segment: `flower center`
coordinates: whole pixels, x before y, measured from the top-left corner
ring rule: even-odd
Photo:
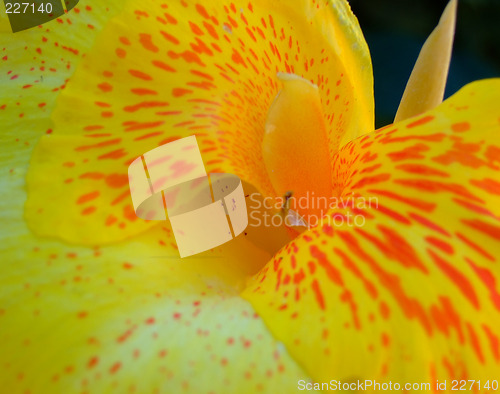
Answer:
[[[314,226],[328,210],[319,202],[332,196],[332,170],[328,144],[327,129],[324,119],[318,87],[305,79],[293,74],[278,73],[278,78],[283,84],[283,88],[276,97],[269,110],[265,127],[265,134],[263,140],[263,159],[272,185],[277,196],[283,196],[287,204],[286,208],[295,212],[304,219],[307,224]]]

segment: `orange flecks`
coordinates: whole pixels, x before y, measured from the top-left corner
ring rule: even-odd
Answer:
[[[119,39],[122,44],[129,46],[131,45],[131,43],[129,39],[125,37],[120,37]]]
[[[127,185],[128,183],[128,175],[124,174],[112,174],[107,176],[105,180],[107,185],[113,188],[121,188]]]
[[[446,236],[450,236],[450,234],[445,230],[441,227],[434,223],[428,219],[414,213],[409,213],[409,217],[426,227],[427,227],[441,234]]]
[[[465,276],[452,265],[447,262],[440,257],[431,250],[428,249],[427,251],[432,258],[436,264],[443,272],[457,287],[461,292],[471,303],[476,309],[479,309],[479,302],[476,294],[473,287],[467,277]]]
[[[356,184],[351,187],[352,190],[356,189],[365,187],[365,186],[387,181],[392,176],[389,174],[380,174],[373,176],[369,177],[365,177],[359,180]]]
[[[196,46],[195,44],[191,44],[192,49],[196,52],[200,54],[202,54],[204,53],[210,56],[213,56],[213,52],[210,49],[202,40],[197,37],[195,38],[196,42]]]
[[[144,72],[137,70],[132,69],[128,70],[129,74],[132,75],[132,76],[142,80],[149,81],[153,80],[153,78],[148,74]]]
[[[478,245],[460,233],[456,233],[456,236],[466,244],[473,249],[491,261],[495,261],[495,258]]]
[[[448,254],[453,254],[454,251],[452,246],[448,243],[440,239],[436,238],[432,236],[429,236],[424,239],[428,242],[428,243],[434,246],[444,252]]]
[[[99,130],[104,128],[103,126],[99,125],[90,125],[92,126],[87,126],[82,129],[85,131],[94,131]]]
[[[195,4],[197,5],[195,6],[197,11],[202,17],[206,19],[210,19],[210,16],[203,5],[199,4]]]
[[[158,95],[158,92],[154,90],[142,88],[133,88],[135,89],[131,89],[131,91],[132,93],[140,96],[149,95]]]
[[[473,200],[479,202],[484,202],[475,196],[471,193],[463,186],[459,184],[453,184],[434,181],[429,179],[420,178],[418,179],[398,179],[394,180],[394,183],[419,190],[432,193],[445,192],[450,192],[458,196],[464,197],[467,199]]]
[[[189,20],[189,25],[192,32],[196,35],[204,35],[204,33],[200,27],[194,23],[190,21]]]
[[[135,123],[124,130],[128,132],[158,127],[165,123],[162,121],[157,121],[155,122]]]
[[[182,53],[176,53],[172,51],[168,51],[168,56],[173,59],[177,59],[181,57],[188,63],[196,63],[204,67],[205,65],[196,53],[191,51],[186,51]]]
[[[137,220],[137,217],[134,210],[130,205],[126,205],[123,209],[123,214],[126,219],[132,222]]]
[[[393,138],[389,135],[392,133],[387,133],[387,136],[379,140],[381,143],[386,144],[405,142],[414,140],[432,142],[440,142],[447,136],[443,133],[439,133],[428,135],[422,135],[418,134],[414,135],[407,135],[400,137]]]
[[[176,24],[178,23],[176,19],[171,15],[167,13],[164,14],[164,15],[168,22],[172,24]]]
[[[160,32],[165,39],[171,43],[175,45],[178,45],[180,42],[177,38],[170,34],[164,31],[160,31]]]
[[[386,190],[375,189],[371,189],[367,191],[376,195],[387,197],[394,200],[404,203],[412,207],[422,210],[426,212],[432,212],[435,208],[437,204],[430,202],[408,197],[402,196],[396,193]]]
[[[384,347],[388,347],[390,343],[390,338],[388,334],[386,333],[382,333],[381,338],[381,342]]]
[[[423,159],[425,156],[421,153],[430,150],[426,145],[420,143],[414,145],[410,147],[405,148],[400,151],[388,153],[387,156],[393,161],[399,161],[413,159]]]
[[[83,204],[95,199],[98,197],[99,197],[100,193],[99,191],[94,191],[83,195],[78,198],[77,203],[78,204]]]
[[[353,299],[352,293],[350,291],[346,290],[340,295],[340,300],[348,304],[351,311],[352,317],[352,319],[354,326],[357,330],[361,329],[361,326],[357,312],[358,307],[357,306]]]
[[[216,30],[213,25],[205,21],[204,20],[203,24],[207,31],[211,37],[217,40],[219,39],[219,36]]]
[[[431,115],[427,115],[429,116],[425,116],[413,122],[408,124],[406,127],[408,128],[412,128],[423,125],[432,121],[435,117]]]
[[[399,222],[407,225],[411,224],[411,221],[404,216],[393,210],[380,204],[378,204],[376,208],[379,212]]]
[[[109,215],[106,220],[105,223],[105,225],[109,227],[110,226],[117,222],[118,219],[114,216],[113,215]]]
[[[96,366],[97,365],[99,361],[98,357],[93,357],[88,361],[87,366],[90,369]]]
[[[462,122],[458,123],[452,124],[451,129],[456,132],[464,132],[470,130],[471,127],[469,122]]]
[[[105,154],[98,156],[99,161],[100,160],[107,159],[111,159],[116,160],[121,158],[127,155],[128,154],[124,152],[123,148],[121,149],[120,149],[105,153]]]
[[[448,177],[451,175],[448,173],[440,170],[421,164],[402,164],[395,167],[398,169],[400,169],[408,173],[416,174],[426,176],[433,176]]]
[[[158,132],[154,132],[146,134],[143,135],[133,139],[135,140],[133,141],[139,141],[150,138],[158,136],[163,134],[164,133],[160,131]]]
[[[380,314],[384,320],[387,320],[390,316],[390,310],[387,304],[383,301],[379,304]]]
[[[385,288],[392,294],[394,299],[399,305],[401,309],[409,318],[416,317],[425,329],[429,335],[432,333],[432,328],[422,305],[415,299],[409,298],[402,289],[401,284],[398,277],[389,273],[382,269],[372,257],[366,253],[352,234],[344,231],[337,231],[338,235],[342,238],[352,253],[368,264],[370,268],[379,279]]]
[[[127,52],[123,49],[121,48],[117,48],[115,52],[118,57],[122,59],[126,57]]]
[[[315,279],[314,279],[311,284],[311,288],[313,291],[316,298],[316,300],[319,306],[322,310],[325,310],[325,300],[320,288],[318,281]]]
[[[144,34],[140,34],[140,38],[139,41],[143,47],[147,50],[155,53],[159,52],[159,48],[152,42],[152,37],[150,34],[146,34],[142,33]]]
[[[473,269],[479,278],[487,288],[490,294],[490,298],[493,304],[499,312],[500,310],[500,295],[496,288],[496,281],[495,277],[488,269],[480,267],[473,263],[470,259],[466,258],[466,260]]]
[[[469,220],[465,220],[466,219],[462,220],[462,222],[470,227],[483,233],[487,235],[496,240],[500,240],[500,227],[484,222],[481,220],[477,219]]]
[[[197,70],[191,70],[191,72],[192,74],[208,80],[211,81],[212,81],[215,79],[210,75]]]
[[[126,190],[117,197],[111,202],[112,207],[113,206],[118,204],[126,198],[130,196],[130,191],[128,190]],[[111,214],[110,216],[112,216]]]
[[[177,98],[177,97],[181,97],[187,94],[193,93],[193,91],[188,89],[178,88],[176,88],[172,90],[172,95]]]
[[[128,106],[126,106],[122,109],[126,112],[137,112],[138,110],[151,108],[164,107],[169,105],[169,103],[168,102],[158,101],[146,101],[134,105]]]
[[[156,67],[159,68],[165,71],[172,72],[176,72],[176,70],[167,64],[163,62],[156,60],[151,63]]]
[[[453,198],[452,200],[456,203],[469,210],[476,213],[489,216],[493,218],[496,216],[487,209],[483,207],[457,198]]]
[[[479,340],[471,324],[470,323],[466,323],[467,328],[469,333],[470,343],[478,359],[481,363],[482,365],[485,362],[481,347],[480,346]]]
[[[99,148],[111,145],[117,144],[121,142],[121,138],[116,138],[118,139],[114,139],[100,142],[100,143],[89,145],[82,146],[75,148],[75,151],[85,151],[91,149]]]
[[[328,260],[325,253],[322,252],[314,245],[310,247],[311,256],[317,259],[318,263],[325,271],[329,279],[334,283],[340,286],[343,286],[343,281],[339,270],[332,265]]]
[[[489,178],[486,178],[482,180],[471,180],[470,183],[475,186],[482,189],[491,194],[500,195],[500,184],[499,182]]]
[[[247,67],[241,55],[237,50],[233,49],[232,59],[234,63],[239,64],[246,68]]]
[[[496,361],[500,361],[500,342],[497,336],[494,335],[489,327],[485,325],[483,325],[483,329],[488,337],[491,351]]]
[[[106,93],[107,92],[111,92],[113,90],[113,86],[110,84],[106,82],[99,84],[98,87],[101,91]]]
[[[88,215],[89,215],[95,212],[97,208],[95,206],[91,206],[86,208],[81,211],[81,214],[85,216]]]
[[[134,330],[133,328],[128,330],[127,331],[118,337],[116,341],[119,343],[123,343],[124,342],[133,334]]]
[[[110,373],[113,374],[117,372],[121,367],[121,363],[119,362],[115,362],[117,363],[113,364],[109,370]]]

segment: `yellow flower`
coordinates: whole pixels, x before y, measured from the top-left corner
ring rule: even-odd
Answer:
[[[475,82],[429,112],[440,101],[449,54],[442,52],[441,64],[424,50],[397,116],[403,121],[373,132],[372,64],[359,26],[345,1],[285,0],[251,0],[208,3],[177,0],[173,1],[88,2],[57,21],[21,33],[2,33],[0,114],[2,121],[2,267],[0,279],[0,382],[2,393],[200,392],[293,392],[312,381],[352,383],[367,379],[401,384],[445,382],[451,391],[454,379],[475,379],[483,392],[494,387],[500,368],[500,271],[499,178],[500,80]],[[298,198],[313,190],[317,196],[343,200],[375,197],[378,203],[361,207],[347,202],[332,208],[319,224],[301,233],[287,228],[248,228],[247,234],[217,249],[186,259],[179,259],[169,224],[139,220],[132,210],[126,168],[138,156],[159,145],[196,133],[208,172],[233,172],[246,182],[245,191],[276,199],[291,190]],[[429,45],[447,49],[452,21],[448,15]],[[349,214],[363,221],[363,226],[347,224]],[[300,216],[315,213],[314,208],[298,208]]]

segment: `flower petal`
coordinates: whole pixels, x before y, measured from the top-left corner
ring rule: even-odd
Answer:
[[[262,159],[261,144],[267,110],[278,90],[277,71],[292,72],[311,80],[318,85],[331,132],[332,151],[336,151],[342,141],[371,128],[373,121],[371,66],[366,46],[355,19],[344,1],[320,3],[303,0],[292,6],[288,1],[244,1],[207,4],[179,1],[166,4],[150,1],[130,3],[125,12],[108,25],[103,35],[65,90],[54,116],[56,127],[50,138],[43,138],[34,154],[29,179],[29,195],[26,218],[39,234],[57,236],[72,242],[101,243],[121,240],[146,230],[151,225],[134,219],[125,178],[127,165],[138,156],[159,145],[180,137],[197,134],[208,172],[230,172],[255,185],[265,196],[273,193]],[[74,223],[79,223],[79,231],[74,231]]]
[[[252,246],[243,236],[221,247],[192,258],[179,260],[170,228],[159,225],[131,242],[100,248],[68,246],[56,241],[38,239],[31,234],[22,219],[25,197],[25,172],[30,153],[29,147],[16,149],[16,142],[6,141],[6,148],[0,152],[0,186],[3,192],[0,207],[3,226],[0,236],[2,264],[0,270],[0,379],[3,391],[10,393],[129,392],[221,392],[292,391],[298,379],[308,378],[279,343],[271,336],[250,305],[238,295],[245,278],[270,256]]]
[[[443,13],[438,25],[426,41],[423,46],[408,82],[395,118],[395,123],[423,113],[439,105],[443,100],[448,73],[451,57],[453,42],[455,31],[457,0],[451,0]]]
[[[4,134],[11,131],[13,136],[34,128],[33,138],[37,138],[51,128],[51,124],[47,119],[53,107],[56,98],[64,87],[66,80],[74,72],[75,68],[85,53],[93,44],[96,36],[108,19],[117,14],[122,7],[122,2],[107,2],[106,4],[98,3],[94,7],[76,8],[68,15],[33,29],[16,33],[8,32],[0,32],[0,71],[3,77],[0,104],[0,114],[2,118],[2,130]]]
[[[20,74],[3,87],[7,106],[3,114],[0,188],[3,192],[0,208],[2,223],[0,254],[3,262],[0,277],[0,337],[3,344],[0,354],[0,379],[4,391],[37,393],[82,391],[103,392],[135,390],[139,392],[170,392],[212,390],[231,392],[265,390],[276,391],[278,387],[292,387],[303,374],[279,343],[270,336],[249,305],[237,296],[239,284],[270,256],[246,242],[246,236],[193,259],[179,261],[173,238],[167,226],[157,226],[133,242],[100,249],[68,246],[58,242],[38,239],[31,234],[22,219],[25,197],[25,177],[33,144],[45,130],[52,127],[48,114],[60,89],[56,90],[73,71],[73,65],[92,42],[94,29],[85,25],[97,22],[89,17],[95,9],[102,19],[106,17],[105,7],[96,6],[71,15],[72,26],[80,29],[81,34],[72,39],[84,41],[77,54],[64,38],[68,36],[62,29],[46,31],[51,24],[15,35],[25,40],[15,41],[10,35],[2,47],[8,48],[7,63]],[[22,86],[33,79],[35,71],[26,68],[41,46],[40,64],[54,69],[60,61],[65,67],[53,72],[47,68],[42,81],[23,91]],[[38,102],[44,97],[47,104],[38,109]],[[44,58],[43,54],[53,54],[53,59]],[[57,175],[49,172],[43,178]],[[24,112],[21,122],[18,115]]]
[[[271,336],[250,305],[239,297],[234,282],[247,273],[248,264],[237,265],[234,254],[228,259],[208,256],[180,261],[158,244],[165,238],[150,232],[134,242],[96,250],[64,246],[56,242],[42,242],[23,232],[14,238],[2,237],[2,257],[4,264],[0,281],[0,339],[2,343],[0,378],[4,391],[37,393],[58,392],[186,392],[276,392],[282,387],[291,392],[298,379],[308,378],[289,356],[283,346]],[[235,241],[237,248],[251,258],[258,259],[254,252]],[[22,207],[16,204],[15,211],[18,215]]]
[[[432,111],[419,117],[384,128],[347,144],[335,157],[335,167],[339,182],[339,200],[329,202],[335,206],[319,226],[304,233],[280,251],[250,283],[244,293],[276,337],[284,343],[292,356],[298,360],[315,381],[376,379],[395,382],[428,382],[435,384],[436,379],[495,379],[500,365],[500,195],[498,134],[500,130],[500,79],[472,83]]]

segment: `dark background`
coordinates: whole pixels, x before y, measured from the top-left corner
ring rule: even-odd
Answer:
[[[392,122],[408,79],[421,47],[438,22],[448,1],[442,0],[349,0],[352,9],[358,19],[370,49],[374,70],[375,86],[376,126],[380,127]],[[455,42],[446,92],[446,97],[454,93],[467,83],[480,79],[500,76],[500,0],[459,0]]]

